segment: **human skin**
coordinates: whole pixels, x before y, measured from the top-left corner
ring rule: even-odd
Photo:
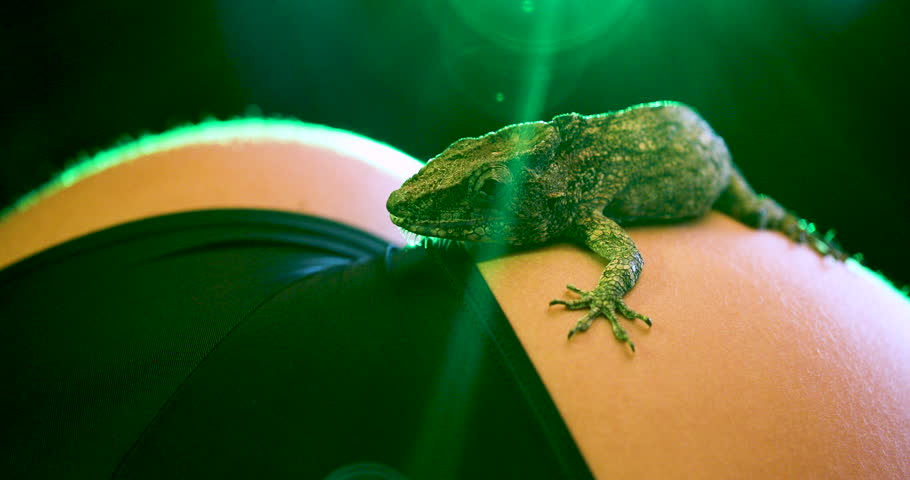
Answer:
[[[615,340],[606,321],[596,321],[590,330],[567,341],[566,334],[582,312],[547,305],[552,298],[572,298],[564,284],[588,288],[598,279],[604,260],[578,246],[560,244],[481,262],[478,266],[534,364],[596,478],[910,478],[910,301],[859,265],[826,258],[775,233],[755,231],[715,212],[702,219],[675,224],[628,229],[646,262],[639,282],[625,298],[629,306],[653,318],[654,328],[625,322],[637,354]],[[210,208],[264,208],[316,215],[353,225],[401,246],[403,239],[384,211],[385,199],[421,165],[403,154],[392,154],[384,161],[397,163],[396,169],[381,168],[361,156],[327,146],[263,135],[216,142],[200,141],[136,156],[52,192],[0,222],[0,267],[55,244],[120,223],[162,214]]]
[[[625,298],[629,305],[650,316],[655,325],[650,330],[640,322],[627,326],[638,351],[633,354],[616,341],[605,320],[567,342],[566,333],[582,313],[546,306],[548,299],[565,295],[565,282],[584,288],[597,280],[605,261],[579,247],[564,245],[481,263],[480,268],[530,356],[597,478],[910,478],[910,302],[856,263],[841,263],[792,242],[779,233],[755,231],[715,212],[706,218],[673,226],[641,227],[629,229],[646,262],[639,283]]]

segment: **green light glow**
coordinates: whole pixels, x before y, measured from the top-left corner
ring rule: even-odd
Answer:
[[[856,275],[863,277],[873,282],[880,282],[893,291],[898,293],[906,300],[910,301],[909,293],[910,295],[910,285],[905,285],[899,288],[879,271],[873,271],[862,264],[863,256],[861,253],[857,253],[844,262],[847,268]]]
[[[56,178],[28,194],[0,214],[0,222],[11,214],[25,210],[43,198],[101,171],[146,155],[194,144],[269,141],[294,143],[333,150],[339,154],[357,158],[378,169],[401,178],[407,178],[422,166],[421,162],[390,146],[354,133],[325,126],[284,119],[247,118],[224,121],[211,120],[198,124],[181,127],[159,134],[148,134],[138,139],[109,149],[79,161],[59,174]]]
[[[457,47],[455,52],[441,56],[446,75],[450,82],[451,88],[457,89],[463,99],[472,103],[475,107],[488,111],[500,120],[502,125],[520,122],[526,120],[538,120],[542,118],[522,118],[521,113],[525,103],[532,95],[529,89],[550,86],[544,93],[547,106],[564,98],[571,93],[583,72],[578,65],[568,67],[564,64],[554,64],[551,60],[559,60],[558,56],[525,55],[477,46]],[[535,69],[535,63],[539,63],[543,57],[547,68],[545,84],[540,83],[538,78],[531,78]],[[484,132],[473,131],[468,133],[479,134]]]
[[[529,55],[523,76],[526,95],[521,104],[520,108],[513,120],[517,122],[538,120],[543,115],[543,111],[547,101],[547,93],[551,82],[552,54],[544,52],[537,55]],[[553,34],[553,22],[542,15],[536,23],[535,37],[541,39],[551,38]]]
[[[440,30],[443,34],[443,51],[439,54],[452,80],[452,85],[483,109],[491,111],[506,123],[516,123],[539,120],[553,115],[549,107],[571,93],[585,73],[589,58],[612,48],[624,36],[618,29],[638,7],[638,2],[631,0],[443,0],[446,6],[431,13],[432,18],[440,22]]]
[[[475,404],[478,374],[484,352],[484,342],[479,340],[473,326],[479,321],[469,307],[453,313],[458,317],[449,322],[453,326],[447,334],[448,343],[441,357],[446,359],[435,374],[436,384],[425,406],[419,432],[409,459],[409,471],[414,472],[414,478],[436,478],[439,472],[456,472],[462,452],[450,450],[451,436],[464,434],[467,420],[475,410],[484,406]]]
[[[579,46],[595,39],[606,32],[627,14],[630,7],[637,3],[633,0],[523,0],[519,2],[512,0],[449,0],[449,5],[456,15],[473,30],[502,46],[523,52],[553,52]],[[549,22],[554,26],[552,35],[542,37],[535,34],[541,20]]]
[[[817,230],[815,224],[804,219],[799,219],[797,223],[800,229],[811,235]]]

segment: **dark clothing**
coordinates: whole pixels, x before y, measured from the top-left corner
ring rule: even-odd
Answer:
[[[3,407],[0,470],[5,478],[309,478],[356,479],[592,478],[537,374],[471,259],[462,249],[395,248],[369,234],[323,219],[273,211],[213,210],[170,215],[129,223],[67,242],[0,271],[0,321],[4,327],[0,361]]]

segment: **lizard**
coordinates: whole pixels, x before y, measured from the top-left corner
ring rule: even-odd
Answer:
[[[622,225],[680,220],[702,216],[713,208],[753,228],[777,230],[796,242],[807,243],[818,252],[843,261],[847,256],[830,235],[819,236],[813,225],[794,215],[768,196],[756,194],[733,162],[727,144],[693,108],[679,102],[663,101],[636,105],[609,113],[586,115],[571,113],[558,115],[550,120],[513,124],[478,137],[461,138],[428,162],[389,196],[386,206],[394,225],[419,236],[471,242],[492,242],[516,246],[532,246],[563,238],[582,243],[607,261],[597,285],[589,292],[568,284],[579,299],[550,301],[570,309],[589,309],[569,332],[568,337],[587,330],[601,314],[610,322],[615,338],[635,351],[635,345],[617,319],[617,313],[630,320],[642,320],[650,329],[652,320],[628,307],[622,297],[637,283],[643,267],[643,257]]]

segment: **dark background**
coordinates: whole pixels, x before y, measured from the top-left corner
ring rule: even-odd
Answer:
[[[546,119],[563,112],[598,113],[658,99],[675,99],[693,105],[726,140],[740,168],[755,188],[826,229],[834,227],[847,251],[863,253],[870,268],[881,270],[899,285],[910,282],[910,261],[904,250],[910,219],[905,145],[908,78],[899,70],[908,60],[906,0],[566,0],[248,1],[230,0],[133,2],[89,0],[81,2],[34,3],[3,14],[0,50],[5,98],[0,136],[0,204],[6,206],[79,158],[128,138],[214,117],[222,119],[255,114],[290,117],[358,132],[426,160],[460,137],[479,135],[515,121]]]

